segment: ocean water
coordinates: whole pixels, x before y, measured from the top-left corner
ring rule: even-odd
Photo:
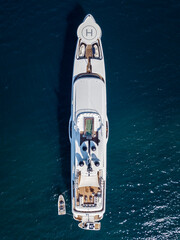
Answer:
[[[89,0],[43,1],[28,0],[14,1],[0,0],[0,11],[0,193],[0,240],[32,240],[115,239],[180,239],[180,187],[179,183],[180,135],[180,104],[179,100],[180,58],[179,44],[180,40],[180,2],[176,0],[144,0],[95,1]],[[108,115],[110,126],[110,136],[108,144],[107,161],[107,206],[105,216],[101,222],[102,229],[98,232],[84,231],[78,228],[77,222],[72,219],[70,200],[70,146],[68,138],[68,123],[70,112],[71,79],[76,41],[76,31],[77,27],[88,13],[92,14],[102,29],[102,40],[105,57],[107,81]],[[57,198],[62,192],[65,196],[68,215],[64,216],[57,216]]]

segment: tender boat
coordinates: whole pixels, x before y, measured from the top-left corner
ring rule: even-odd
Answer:
[[[58,215],[65,215],[66,214],[66,210],[65,201],[63,195],[60,195],[58,199]]]
[[[73,218],[80,222],[78,226],[83,229],[90,230],[100,230],[100,220],[102,219],[105,212],[106,204],[106,148],[109,132],[109,127],[107,115],[106,96],[106,83],[104,59],[103,50],[101,40],[101,29],[94,19],[92,15],[88,14],[78,28],[77,33],[78,39],[75,53],[72,83],[71,115],[69,123],[69,137],[71,144],[71,186],[72,208]]]
[[[78,224],[79,227],[85,230],[100,230],[101,223],[100,222],[90,223],[89,222],[85,223],[82,222]]]

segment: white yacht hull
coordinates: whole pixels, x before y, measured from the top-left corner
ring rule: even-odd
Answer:
[[[69,136],[71,144],[71,185],[72,211],[74,219],[81,222],[79,225],[82,229],[91,230],[100,230],[100,224],[98,221],[102,219],[105,212],[106,204],[106,147],[108,139],[108,124],[106,100],[106,81],[104,59],[103,51],[101,41],[101,29],[96,23],[93,17],[89,14],[85,18],[83,22],[79,27],[77,31],[78,38],[75,55],[72,83],[71,115],[69,123]]]

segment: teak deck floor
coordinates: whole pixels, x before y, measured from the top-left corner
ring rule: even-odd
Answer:
[[[81,194],[84,198],[84,203],[86,204],[90,203],[88,204],[93,204],[94,202],[94,196],[92,195],[98,194],[96,193],[100,190],[99,189],[98,187],[94,187],[90,186],[91,187],[81,187],[77,189],[77,199],[79,199],[79,197]],[[87,200],[85,200],[85,196],[87,196]],[[92,200],[90,200],[90,197],[92,197]]]

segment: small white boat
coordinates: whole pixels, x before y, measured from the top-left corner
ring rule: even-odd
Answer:
[[[79,227],[85,230],[97,230],[95,231],[100,230],[101,225],[100,222],[90,222],[84,223],[82,222],[78,224]]]
[[[58,215],[65,215],[66,214],[66,210],[65,201],[63,195],[60,195],[58,199]]]

